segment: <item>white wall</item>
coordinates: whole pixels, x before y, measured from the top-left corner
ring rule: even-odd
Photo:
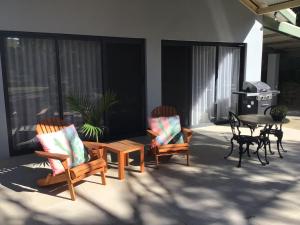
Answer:
[[[146,39],[147,90],[147,112],[161,103],[161,39],[206,41],[215,42],[244,42],[248,44],[247,52],[246,71],[245,75],[247,80],[260,80],[262,44],[262,33],[261,24],[253,14],[236,0],[120,0],[50,0],[46,1],[36,0],[0,0],[0,30],[7,30],[62,33],[126,37],[137,37]],[[0,115],[4,115],[2,104]]]

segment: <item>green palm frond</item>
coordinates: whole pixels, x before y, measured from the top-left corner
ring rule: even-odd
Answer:
[[[118,103],[117,96],[114,92],[108,91],[102,95],[98,95],[98,97],[91,99],[87,94],[83,94],[79,93],[67,97],[67,101],[69,105],[71,110],[80,113],[82,117],[84,124],[79,131],[87,137],[96,138],[97,142],[99,138],[103,133],[103,126],[104,128],[103,121],[104,113],[110,110],[112,106]]]
[[[97,127],[87,123],[86,123],[81,127],[80,132],[82,133],[86,136],[87,136],[91,138],[95,138],[98,143],[99,138],[103,133],[103,129],[102,129],[99,127]]]

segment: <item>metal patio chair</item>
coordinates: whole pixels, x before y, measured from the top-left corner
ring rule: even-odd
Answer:
[[[278,153],[280,158],[284,158],[283,157],[280,151],[287,152],[283,147],[282,144],[283,132],[282,128],[282,124],[276,125],[278,124],[273,124],[275,125],[266,125],[261,131],[261,132],[265,132],[268,136],[268,138],[270,134],[271,135],[275,136],[277,139],[276,144],[277,142],[277,147]],[[267,113],[269,114],[272,109],[273,108],[277,106],[275,105],[274,105],[267,107],[264,111],[264,115],[267,115]],[[270,153],[273,154],[275,153],[270,150]],[[269,145],[269,149],[271,149],[270,147]]]
[[[261,132],[259,136],[253,136],[253,134],[255,127],[250,125],[245,125],[250,129],[251,135],[243,135],[240,130],[241,125],[241,121],[239,119],[237,115],[232,112],[229,112],[229,121],[233,135],[230,141],[231,143],[231,149],[229,153],[223,158],[227,159],[233,152],[234,146],[233,140],[237,142],[239,146],[239,161],[237,167],[241,167],[242,155],[247,152],[248,157],[250,157],[250,149],[249,151],[250,145],[252,145],[257,144],[257,148],[255,152],[256,153],[258,158],[262,165],[268,164],[267,153],[266,147],[269,143],[269,140],[266,134],[266,133]],[[259,150],[263,147],[264,148],[265,160],[265,162],[262,161],[259,154]],[[244,150],[243,145],[247,145],[245,149]]]

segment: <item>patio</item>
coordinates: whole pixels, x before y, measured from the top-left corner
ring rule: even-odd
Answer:
[[[117,168],[112,168],[108,170],[106,187],[101,185],[101,180],[99,175],[89,177],[83,182],[76,186],[77,200],[74,202],[69,199],[69,193],[62,188],[52,188],[38,189],[34,181],[45,173],[44,164],[35,155],[26,155],[12,158],[6,161],[1,162],[0,175],[0,224],[10,225],[61,224],[155,224],[171,225],[180,224],[190,225],[207,224],[237,225],[286,224],[300,224],[299,213],[300,205],[297,200],[300,193],[299,171],[300,167],[300,157],[298,153],[300,126],[284,127],[285,134],[284,145],[289,152],[284,153],[284,159],[279,159],[277,153],[269,156],[270,165],[264,167],[260,165],[255,154],[249,159],[245,155],[241,168],[236,168],[237,160],[237,150],[227,161],[223,157],[229,150],[230,128],[225,126],[210,126],[196,129],[192,140],[191,155],[191,166],[179,165],[185,162],[180,156],[173,156],[170,163],[162,163],[157,170],[150,159],[146,160],[145,172],[141,174],[137,172],[127,170],[125,181],[117,181]],[[142,137],[136,139],[145,143],[146,138]],[[299,121],[297,117],[292,119]],[[135,164],[134,159],[131,164]]]

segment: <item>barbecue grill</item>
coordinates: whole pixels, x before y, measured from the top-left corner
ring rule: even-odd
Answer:
[[[266,107],[273,105],[272,104],[272,100],[273,96],[275,96],[281,92],[277,90],[271,90],[270,86],[267,84],[263,82],[259,81],[244,81],[242,91],[235,92],[231,92],[234,94],[238,94],[239,96],[239,114],[243,115],[244,114],[263,114]]]

